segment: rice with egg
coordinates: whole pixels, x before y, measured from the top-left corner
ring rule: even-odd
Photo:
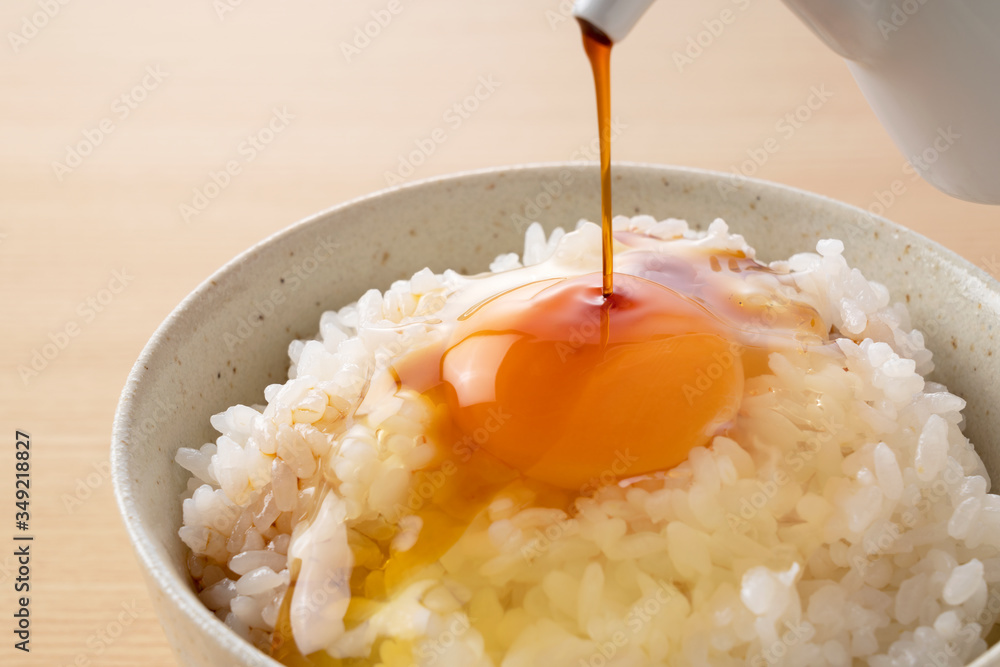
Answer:
[[[812,252],[770,264],[783,278],[774,290],[811,306],[833,327],[835,354],[771,353],[768,374],[747,380],[735,430],[691,451],[687,461],[668,474],[623,485],[613,470],[589,483],[569,512],[532,506],[529,491],[515,484],[498,495],[443,556],[359,624],[345,623],[351,593],[343,572],[365,568],[373,534],[393,524],[392,548],[404,552],[421,538],[420,510],[441,480],[421,472],[434,453],[427,437],[427,407],[389,382],[391,363],[435,336],[434,318],[472,279],[449,270],[438,276],[426,269],[382,293],[372,289],[354,304],[323,314],[317,339],[291,342],[289,381],[265,388],[266,406],[236,406],[212,418],[217,442],[178,450],[177,462],[193,474],[183,501],[182,539],[192,551],[187,562],[202,601],[230,628],[267,652],[292,578],[289,562],[300,562],[289,610],[296,642],[303,653],[324,651],[351,664],[534,667],[804,665],[961,666],[982,652],[1000,606],[1000,506],[982,462],[961,430],[964,401],[924,377],[934,368],[920,332],[911,328],[906,308],[844,261],[842,242],[826,239]],[[528,229],[523,257],[500,255],[490,267],[493,273],[537,265],[553,258],[591,268],[599,261],[599,228],[582,222],[574,233],[545,235],[537,224]],[[616,218],[614,226],[670,242],[755,254],[718,219],[704,232],[692,231],[684,221]],[[330,482],[321,504],[313,499],[319,477]]]

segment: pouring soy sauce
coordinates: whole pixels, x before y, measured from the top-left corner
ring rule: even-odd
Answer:
[[[613,294],[613,245],[612,222],[611,165],[610,65],[610,57],[613,44],[608,36],[585,19],[578,18],[581,28],[584,49],[592,67],[596,95],[600,157],[601,199],[602,256],[602,292],[605,299]]]
[[[343,621],[348,630],[366,622],[378,608],[452,547],[494,495],[515,481],[532,490],[535,505],[567,508],[585,491],[590,480],[611,469],[621,478],[670,469],[687,458],[687,453],[735,416],[746,375],[762,364],[745,353],[750,338],[742,326],[761,314],[741,303],[730,303],[727,285],[762,267],[743,255],[687,257],[708,302],[691,298],[686,278],[666,272],[651,280],[627,272],[636,268],[625,261],[625,274],[614,274],[610,148],[610,55],[614,40],[584,17],[579,17],[584,48],[594,74],[600,145],[602,272],[558,277],[516,286],[475,305],[462,315],[450,339],[435,348],[412,351],[392,365],[398,390],[419,392],[437,414],[428,436],[441,449],[435,462],[415,473],[416,478],[448,469],[445,483],[415,512],[423,527],[416,543],[402,552],[393,548],[391,531],[378,540],[376,552],[367,554],[366,566],[344,574],[349,602]],[[292,600],[303,564],[289,561],[292,582],[283,601],[273,637],[272,655],[287,665],[329,667],[354,664],[319,651],[303,656],[294,638]],[[469,457],[446,447],[475,431],[489,414],[509,414],[509,419]],[[690,395],[702,369],[719,359],[727,361],[710,388]],[[316,519],[325,495],[333,490],[320,478],[311,509],[302,520],[307,525]],[[627,466],[619,471],[617,443],[629,443]],[[789,312],[795,322],[809,319],[810,313]],[[637,240],[620,237],[626,247]]]

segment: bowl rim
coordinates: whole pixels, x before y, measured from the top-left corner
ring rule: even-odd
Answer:
[[[424,188],[438,184],[517,173],[599,168],[597,161],[559,161],[524,163],[473,169],[429,177],[384,188],[356,197],[314,213],[270,234],[229,260],[194,288],[157,326],[130,370],[117,404],[112,429],[110,465],[113,491],[118,510],[148,587],[154,587],[204,630],[214,629],[213,640],[236,658],[251,664],[266,664],[273,667],[282,667],[278,662],[236,634],[200,601],[184,579],[158,551],[155,539],[131,512],[138,491],[129,478],[127,442],[130,438],[130,415],[133,399],[158,348],[187,311],[241,264],[262,250],[329,216],[364,203],[402,191]],[[917,239],[955,267],[985,283],[992,291],[1000,293],[1000,282],[980,267],[934,240],[881,216],[828,196],[776,182],[719,171],[685,166],[629,161],[613,161],[613,167],[652,171],[708,181],[734,180],[734,188],[749,187],[823,203],[850,210],[877,226]]]

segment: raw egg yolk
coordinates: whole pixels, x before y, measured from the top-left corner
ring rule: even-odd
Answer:
[[[481,304],[463,316],[441,361],[440,371],[449,412],[455,426],[478,445],[528,478],[583,492],[592,486],[646,473],[669,469],[686,460],[691,449],[704,443],[737,413],[744,382],[740,345],[732,340],[731,330],[702,305],[669,288],[638,277],[615,274],[615,293],[605,300],[599,273],[575,277],[545,280],[515,288]]]

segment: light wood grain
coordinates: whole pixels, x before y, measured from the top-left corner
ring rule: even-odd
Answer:
[[[2,324],[3,482],[0,539],[5,546],[12,531],[12,457],[14,428],[30,431],[34,440],[32,652],[28,657],[11,649],[12,584],[7,546],[0,547],[0,663],[20,665],[170,665],[174,662],[150,606],[106,480],[98,471],[106,464],[113,409],[127,372],[153,329],[196,284],[244,248],[309,213],[385,186],[385,172],[443,121],[445,111],[474,91],[480,76],[491,77],[501,85],[416,171],[413,178],[502,164],[568,159],[594,136],[593,92],[575,24],[559,18],[559,2],[398,0],[403,11],[349,63],[340,48],[387,0],[321,2],[244,0],[220,20],[211,0],[163,2],[92,0],[69,2],[17,53],[6,36],[0,50],[0,292],[4,309]],[[614,55],[614,113],[625,126],[613,149],[615,159],[729,170],[772,136],[781,144],[756,175],[868,207],[898,179],[905,189],[885,215],[939,241],[979,264],[990,265],[1000,252],[1000,209],[955,201],[903,173],[903,161],[872,114],[842,64],[777,3],[752,0],[744,11],[728,0],[660,2]],[[284,107],[296,117],[201,214],[186,224],[178,208],[237,152],[242,140],[265,125],[275,107]],[[690,65],[680,72],[671,56],[726,7],[735,8],[736,20]],[[115,118],[115,129],[78,168],[58,181],[52,164],[105,117]],[[81,330],[39,376],[23,383],[16,370],[70,321]],[[779,135],[775,123],[806,101],[812,86],[824,86],[834,94],[792,137]],[[141,80],[150,65],[169,74],[124,120],[114,116],[112,103]],[[86,299],[99,296],[117,270],[133,278],[92,321],[85,321]],[[40,9],[33,0],[7,0],[0,8],[0,25],[7,34]],[[98,634],[133,602],[140,614],[121,636],[105,647]]]

